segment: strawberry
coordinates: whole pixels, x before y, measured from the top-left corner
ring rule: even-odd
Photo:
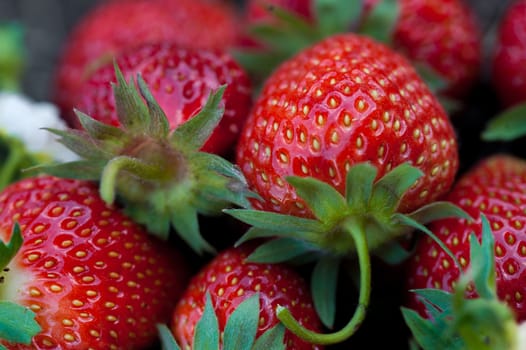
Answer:
[[[255,294],[259,294],[259,321],[256,338],[280,323],[273,311],[279,306],[290,307],[294,316],[298,318],[305,327],[314,330],[318,330],[322,327],[316,315],[306,283],[295,271],[285,265],[279,264],[263,264],[253,263],[245,260],[254,248],[245,245],[237,248],[230,248],[221,252],[192,278],[183,296],[178,303],[173,314],[172,330],[182,349],[192,348],[193,344],[196,325],[203,315],[208,293],[218,320],[219,328],[222,335],[228,319],[240,304]],[[321,347],[314,346],[303,341],[288,332],[285,332],[285,343],[288,349],[318,349]]]
[[[507,107],[521,103],[526,101],[526,71],[524,67],[526,63],[526,51],[525,36],[523,28],[526,17],[526,1],[519,0],[509,6],[499,23],[491,60],[491,75],[494,88],[502,104]]]
[[[504,300],[513,310],[518,321],[526,320],[526,306],[523,301],[525,286],[523,279],[526,246],[523,237],[523,226],[526,219],[522,203],[526,198],[525,188],[526,180],[526,161],[508,155],[500,154],[486,158],[464,175],[457,183],[446,199],[462,208],[474,218],[478,218],[482,214],[486,216],[493,232],[495,244],[496,286],[499,299]],[[428,288],[436,288],[451,291],[459,276],[460,269],[446,252],[436,244],[425,238],[418,241],[414,256],[408,263],[407,285],[409,289]],[[470,263],[469,245],[469,236],[473,231],[480,240],[481,228],[480,220],[470,221],[459,219],[448,219],[434,222],[430,228],[457,259],[464,270]],[[413,294],[408,302],[410,307],[425,315],[423,304],[417,301]],[[468,294],[472,297],[476,295],[472,291]]]
[[[96,6],[76,24],[66,42],[57,67],[54,90],[55,100],[65,117],[69,120],[75,119],[72,110],[75,105],[77,90],[80,85],[96,68],[105,63],[111,62],[114,55],[129,47],[148,42],[170,41],[186,47],[205,48],[222,48],[234,44],[238,29],[234,11],[228,7],[204,1],[189,0],[167,1],[134,0],[130,1],[104,2]],[[213,18],[218,29],[212,31],[201,24]]]
[[[150,88],[154,97],[167,116],[171,129],[173,129],[198,113],[206,101],[211,90],[216,89],[225,84],[227,85],[223,99],[225,108],[224,117],[205,144],[202,150],[218,154],[225,154],[237,140],[238,135],[251,106],[251,89],[247,74],[240,67],[227,53],[221,50],[193,49],[182,48],[172,43],[161,43],[157,44],[146,44],[124,51],[116,57],[116,61],[126,80],[141,75]],[[79,90],[80,101],[76,104],[79,109],[99,121],[116,126],[120,125],[110,82],[116,81],[113,65],[108,64],[98,69]],[[77,119],[74,127],[82,127]]]
[[[266,82],[243,129],[237,149],[237,161],[252,188],[265,200],[253,202],[255,208],[303,216],[308,215],[308,211],[289,185],[284,183],[284,177],[289,175],[312,176],[331,184],[343,194],[347,169],[357,163],[369,161],[377,166],[379,178],[397,165],[407,162],[418,166],[426,176],[408,192],[400,205],[402,211],[409,212],[439,197],[451,187],[458,164],[455,135],[448,117],[407,61],[387,48],[367,38],[353,34],[345,34],[331,37],[302,52],[282,65]]]
[[[19,223],[24,241],[19,251],[3,273],[2,298],[25,306],[34,312],[42,331],[33,337],[31,346],[16,348],[59,349],[117,348],[122,349],[143,348],[156,342],[156,332],[155,323],[168,321],[171,309],[183,291],[189,271],[179,252],[149,236],[142,227],[132,222],[116,208],[107,206],[99,196],[97,188],[93,183],[75,180],[60,179],[48,176],[41,176],[22,180],[7,187],[0,195],[0,225],[1,239],[6,242],[15,222]]]
[[[363,2],[346,0],[330,1],[250,0],[246,6],[245,21],[254,26],[254,36],[265,44],[266,49],[252,67],[251,59],[246,59],[248,67],[252,70],[258,70],[264,67],[274,67],[276,61],[275,56],[284,57],[292,55],[300,48],[314,43],[322,38],[338,33],[352,31],[371,36],[386,43],[409,58],[413,64],[420,66],[427,77],[438,78],[444,82],[435,88],[449,97],[460,97],[466,94],[477,78],[481,62],[481,35],[473,12],[459,0],[368,0]],[[274,6],[291,13],[286,16],[276,11],[274,20],[268,11],[266,15],[262,14],[266,6]],[[268,23],[267,30],[262,30],[262,23]],[[437,79],[430,79],[430,83],[436,84]],[[273,56],[265,53],[272,49]],[[290,20],[292,14],[299,18]],[[266,63],[262,65],[261,58]],[[265,61],[267,55],[271,57]],[[292,42],[287,45],[287,40]]]
[[[237,146],[236,161],[243,172],[250,188],[261,197],[252,199],[253,209],[225,210],[231,215],[253,226],[238,242],[260,237],[276,237],[255,250],[259,256],[267,254],[280,261],[301,257],[315,260],[312,289],[316,307],[324,324],[330,328],[334,320],[334,301],[318,297],[323,289],[327,295],[333,293],[340,261],[357,258],[360,266],[360,301],[355,315],[342,332],[322,335],[302,334],[314,343],[329,344],[342,341],[354,332],[365,315],[370,293],[370,251],[387,259],[391,252],[401,252],[397,239],[404,237],[416,227],[425,230],[420,223],[450,215],[465,215],[445,203],[435,201],[448,191],[453,182],[458,164],[458,152],[454,130],[444,110],[407,60],[384,45],[354,33],[331,36],[304,50],[281,65],[266,81],[246,123]],[[283,311],[277,314],[290,330],[290,316]]]

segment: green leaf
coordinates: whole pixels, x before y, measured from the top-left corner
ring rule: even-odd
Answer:
[[[347,202],[343,196],[333,187],[329,184],[311,177],[305,177],[289,176],[286,179],[295,189],[299,197],[305,201],[308,207],[319,220],[324,223],[332,223],[336,221],[348,212]]]
[[[486,141],[511,141],[526,135],[526,104],[521,104],[507,109],[503,112],[492,119],[488,122],[485,129],[482,134],[482,139]]]
[[[336,293],[340,260],[329,256],[319,259],[312,272],[311,287],[312,294],[315,308],[323,324],[330,329],[332,329],[334,325],[336,312]]]
[[[112,83],[115,99],[115,104],[119,121],[124,128],[135,134],[141,134],[148,129],[150,122],[148,109],[138,92],[133,79],[130,79],[130,83],[127,83],[116,61],[114,61],[114,69],[117,82],[116,84]]]
[[[322,224],[316,220],[303,218],[282,214],[257,210],[247,209],[227,209],[223,212],[249,225],[262,229],[275,232],[284,232],[288,233],[293,232],[325,232]]]
[[[251,350],[285,350],[286,348],[284,337],[285,333],[285,328],[282,323],[278,323],[278,324],[271,328],[265,332],[258,338],[257,338],[255,343]]]
[[[259,323],[259,311],[260,307],[259,302],[259,294],[257,293],[252,295],[237,306],[233,313],[230,316],[225,327],[224,333],[223,344],[223,349],[249,350],[251,349],[255,339]]]
[[[22,245],[23,241],[23,237],[22,236],[20,227],[18,223],[15,223],[13,227],[11,236],[9,241],[6,245],[4,242],[0,241],[0,270],[4,269],[10,262],[17,253]]]
[[[413,255],[413,251],[405,249],[400,243],[396,241],[392,241],[380,246],[374,250],[373,254],[381,259],[381,260],[390,265],[398,265],[405,261]]]
[[[338,33],[349,31],[353,24],[355,24],[359,20],[363,10],[363,4],[362,0],[314,0],[314,9],[319,30],[323,33],[323,36],[327,36]]]
[[[101,140],[99,141],[111,140],[113,143],[117,140],[123,140],[126,136],[124,131],[119,128],[99,121],[80,111],[75,109],[74,111],[80,123],[92,139]]]
[[[28,172],[41,172],[58,177],[94,181],[99,180],[103,169],[106,164],[106,161],[95,162],[92,160],[78,160],[80,161],[75,161],[63,163],[43,164],[28,168],[23,171]]]
[[[202,316],[195,328],[193,344],[193,349],[214,350],[219,349],[220,339],[219,325],[217,317],[214,310],[209,292],[207,290],[206,297],[205,308]]]
[[[210,136],[215,128],[219,123],[224,113],[224,107],[220,107],[220,106],[226,86],[226,84],[211,92],[205,104],[198,114],[189,119],[175,129],[172,135],[172,143],[179,145],[187,149],[198,150],[203,146]]]
[[[407,163],[402,163],[386,174],[375,183],[373,187],[373,192],[371,200],[371,208],[380,212],[394,212],[397,208],[402,197],[408,190],[423,174],[421,170]]]
[[[416,311],[403,307],[402,306],[401,310],[405,322],[410,329],[417,343],[425,350],[429,350],[460,349],[457,347],[453,347],[453,343],[450,338],[443,337],[443,330],[436,327],[436,325],[429,320],[422,318]]]
[[[387,43],[391,41],[399,15],[399,0],[380,0],[372,9],[366,18],[360,29],[360,33],[365,34],[375,39],[380,42]]]
[[[435,234],[426,227],[418,222],[414,221],[413,219],[406,215],[397,213],[393,215],[393,219],[404,225],[414,228],[421,231],[430,237],[436,244],[440,246],[440,247],[452,260],[455,265],[460,269],[462,269],[460,264],[457,259],[448,247],[444,243],[443,241],[438,238]]]
[[[164,112],[159,105],[151,93],[146,83],[140,74],[138,75],[137,80],[140,92],[146,101],[151,119],[147,129],[148,131],[147,133],[157,139],[163,139],[167,137],[170,131],[170,128],[168,120]]]
[[[452,203],[448,202],[440,201],[436,201],[421,207],[408,215],[410,217],[414,220],[424,225],[432,222],[437,220],[449,218],[462,218],[468,220],[472,220],[471,216],[462,209]]]
[[[277,238],[261,244],[251,253],[247,259],[247,261],[261,263],[278,263],[288,261],[316,250],[317,248],[301,240],[290,238]]]
[[[181,350],[176,341],[172,333],[168,327],[164,324],[157,324],[157,328],[161,342],[162,348],[162,350]]]
[[[182,239],[198,254],[202,254],[205,252],[215,253],[215,249],[203,238],[200,232],[197,212],[193,206],[182,203],[173,209],[171,222],[173,226]]]
[[[0,301],[0,338],[14,343],[20,343],[30,345],[32,337],[39,333],[41,329],[40,325],[35,320],[35,314],[27,308],[9,301]]]
[[[474,284],[477,292],[481,298],[496,299],[496,277],[494,249],[494,240],[490,225],[487,219],[484,215],[481,215],[482,226],[481,243],[479,244],[475,234],[472,234],[470,241],[470,266]]]
[[[346,198],[349,205],[354,208],[363,208],[368,207],[373,189],[373,185],[377,175],[378,170],[375,166],[369,163],[360,163],[351,167],[348,172],[346,178]]]

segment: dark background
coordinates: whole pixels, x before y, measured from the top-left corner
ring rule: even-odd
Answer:
[[[23,85],[24,92],[35,100],[50,100],[52,84],[52,78],[61,46],[77,21],[91,8],[97,4],[97,0],[0,0],[0,21],[9,20],[19,20],[26,30],[27,62]],[[486,143],[481,141],[479,135],[487,120],[498,112],[501,108],[492,89],[488,76],[488,64],[494,39],[495,28],[504,11],[513,0],[466,0],[467,4],[472,7],[479,21],[484,37],[484,65],[477,84],[468,97],[464,108],[453,116],[452,120],[458,134],[460,149],[461,174],[475,162],[489,154],[504,151],[514,153],[526,157],[526,148],[524,142],[506,143]],[[387,341],[390,349],[407,349],[407,331],[400,316],[399,306],[401,302],[400,270],[375,264],[373,275],[372,303],[366,321],[356,335],[346,344],[337,348],[345,349],[382,348]],[[341,324],[347,323],[346,315],[351,315],[353,306],[357,298],[355,289],[351,286],[346,285],[339,291]],[[216,230],[218,226],[213,222],[208,224]],[[242,0],[237,0],[238,5],[242,5]]]

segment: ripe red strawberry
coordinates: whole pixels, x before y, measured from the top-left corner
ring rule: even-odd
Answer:
[[[440,105],[406,60],[386,47],[365,37],[350,33],[331,37],[307,49],[283,64],[266,81],[242,132],[237,148],[237,162],[244,173],[249,184],[264,199],[253,203],[255,208],[302,216],[309,215],[304,203],[284,180],[286,176],[311,176],[330,184],[343,194],[347,169],[358,163],[368,161],[377,166],[379,178],[398,165],[408,162],[419,168],[425,175],[404,197],[400,205],[400,211],[409,212],[446,194],[453,181],[458,164],[455,134],[449,119]]]
[[[446,199],[460,207],[477,219],[482,213],[487,217],[494,235],[497,292],[499,299],[504,300],[514,311],[518,321],[526,321],[526,305],[524,301],[526,290],[524,280],[526,248],[526,241],[524,237],[524,227],[526,220],[523,203],[526,199],[526,161],[507,155],[495,155],[482,161],[461,178]],[[436,244],[425,238],[419,241],[413,258],[409,261],[407,286],[411,289],[424,288],[435,288],[451,291],[453,285],[458,278],[460,271],[449,256]],[[468,221],[461,219],[448,219],[434,222],[430,228],[452,252],[463,268],[467,267],[470,262],[469,237],[473,231],[480,240],[481,228],[480,218],[475,221]],[[410,297],[410,307],[425,315],[423,304],[417,302],[413,292]]]
[[[143,348],[155,343],[157,336],[155,323],[169,321],[170,311],[181,294],[187,281],[188,270],[178,252],[148,235],[141,227],[131,221],[115,208],[106,206],[99,196],[96,185],[86,182],[43,176],[23,180],[7,187],[0,195],[0,229],[2,241],[7,241],[15,221],[20,224],[24,242],[18,253],[9,265],[9,271],[3,273],[2,298],[22,304],[35,312],[42,331],[32,339],[32,346],[16,348],[59,349],[128,349]]]
[[[459,97],[466,94],[477,78],[481,62],[481,35],[473,11],[459,0],[399,0],[396,8],[385,10],[378,16],[372,12],[381,0],[367,0],[363,2],[362,14],[357,8],[362,2],[343,0],[320,5],[313,1],[269,0],[250,0],[246,6],[245,19],[249,24],[256,25],[266,22],[272,26],[278,35],[269,35],[269,31],[263,31],[260,39],[267,44],[278,43],[274,49],[279,52],[285,50],[297,50],[298,45],[305,45],[332,34],[353,31],[374,37],[387,43],[392,47],[404,54],[414,63],[431,69],[446,82],[440,88],[440,92],[444,92],[453,97]],[[272,16],[264,8],[270,5],[277,6],[291,12],[312,23],[304,29],[299,26],[285,23],[284,29],[275,29],[279,24],[272,20]],[[296,35],[297,45],[284,45],[280,40],[284,37],[291,41],[291,34],[293,40]],[[287,25],[293,29],[287,29]]]
[[[351,336],[365,316],[370,294],[370,252],[391,260],[402,251],[397,240],[409,234],[414,228],[426,229],[420,224],[444,216],[466,215],[449,205],[436,201],[448,191],[454,179],[458,164],[458,153],[454,130],[444,110],[407,60],[387,47],[364,36],[348,33],[330,37],[306,49],[282,64],[266,81],[242,132],[237,148],[237,161],[250,186],[261,198],[252,200],[254,209],[226,210],[229,214],[253,226],[240,241],[261,237],[276,237],[258,248],[258,254],[273,256],[280,251],[279,262],[303,256],[315,260],[312,288],[316,307],[324,324],[330,327],[334,320],[334,300],[319,297],[319,289],[335,294],[336,282],[335,273],[341,260],[357,258],[360,268],[360,300],[354,315],[341,332],[319,335],[294,333],[316,344],[335,344]],[[284,312],[277,313],[288,329],[295,328]]]
[[[526,69],[524,68],[526,64],[526,36],[523,29],[526,21],[526,1],[520,0],[510,5],[500,22],[493,53],[491,74],[495,90],[502,103],[506,106],[511,106],[526,101]]]
[[[219,327],[222,334],[226,323],[233,311],[245,300],[259,292],[260,305],[259,318],[260,320],[256,338],[279,323],[274,311],[278,305],[289,307],[293,315],[306,327],[313,330],[320,330],[321,326],[319,320],[316,315],[306,283],[295,271],[285,265],[275,264],[262,264],[247,262],[246,258],[253,249],[246,246],[231,248],[220,253],[191,280],[183,296],[175,309],[173,316],[172,330],[180,346],[184,349],[192,347],[196,325],[205,310],[206,294],[210,294],[213,307],[218,319]],[[320,349],[321,347],[306,343],[286,331],[285,336],[286,348],[298,350],[307,349]]]
[[[449,95],[458,97],[466,94],[477,79],[482,59],[482,53],[481,49],[482,37],[473,11],[461,0],[399,0],[400,12],[393,33],[393,47],[405,54],[411,61],[422,64],[426,64],[447,81],[446,90]],[[365,0],[366,11],[370,11],[380,0]]]
[[[247,75],[235,61],[224,50],[186,49],[172,43],[161,43],[157,44],[145,44],[122,52],[115,60],[127,81],[140,74],[150,87],[150,91],[166,115],[172,130],[198,113],[203,107],[210,92],[225,84],[227,85],[223,98],[225,112],[221,121],[205,144],[203,150],[218,154],[225,154],[237,140],[239,133],[251,106],[251,86]],[[114,67],[111,63],[98,69],[80,89],[77,108],[99,121],[116,126],[120,125],[118,118],[111,82],[116,82]],[[78,118],[74,124],[76,128],[81,128]]]
[[[223,48],[234,44],[238,32],[235,12],[228,7],[203,1],[190,0],[168,1],[136,0],[138,1],[122,1],[102,3],[86,14],[74,28],[65,45],[56,72],[54,92],[56,101],[65,116],[73,118],[71,114],[74,106],[78,87],[90,74],[95,69],[104,63],[111,62],[114,55],[129,47],[148,42],[170,41],[186,47],[203,48]],[[210,30],[202,24],[214,20],[214,30]]]

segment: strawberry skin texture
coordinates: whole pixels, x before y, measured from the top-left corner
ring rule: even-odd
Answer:
[[[500,299],[506,301],[514,311],[519,322],[526,320],[526,303],[524,302],[526,294],[526,239],[524,233],[526,218],[524,210],[526,201],[526,161],[506,155],[496,155],[482,161],[460,179],[446,199],[462,208],[474,218],[479,218],[480,214],[484,214],[490,222],[495,241],[495,258],[497,282],[497,294]],[[407,289],[436,288],[452,291],[452,283],[458,279],[460,271],[445,252],[427,238],[422,238],[417,245],[415,255],[408,263]],[[464,269],[468,267],[470,260],[469,236],[473,231],[480,240],[481,226],[480,219],[470,223],[462,219],[449,219],[433,222],[429,228],[440,238],[456,257]],[[409,297],[409,305],[425,317],[425,309],[412,292]]]
[[[423,171],[424,175],[404,196],[398,209],[409,212],[443,195],[451,187],[458,165],[458,152],[454,130],[443,109],[407,61],[385,46],[359,35],[348,33],[330,37],[307,49],[282,64],[265,83],[242,132],[237,148],[237,163],[244,173],[249,184],[264,200],[253,202],[254,208],[301,216],[309,215],[304,204],[285,180],[286,175],[311,176],[331,184],[343,194],[347,169],[356,163],[368,161],[378,167],[378,177],[401,163],[409,162]]]
[[[477,78],[481,66],[482,54],[481,46],[482,36],[473,12],[461,0],[399,0],[400,8],[400,16],[394,30],[393,37],[393,44],[395,48],[406,55],[412,61],[426,64],[447,80],[446,92],[453,96],[461,96],[466,94]],[[374,6],[379,0],[365,0],[366,8]]]
[[[524,24],[526,20],[526,1],[521,0],[513,3],[508,9],[503,17],[499,26],[494,49],[492,61],[492,78],[494,87],[502,103],[506,106],[511,106],[526,101],[526,59],[526,36],[524,30]]]
[[[171,41],[185,47],[200,48],[224,48],[234,44],[239,31],[235,12],[229,7],[204,1],[188,0],[173,1],[163,0],[156,1],[144,0],[120,1],[102,3],[86,14],[74,28],[67,40],[60,57],[55,76],[54,99],[67,119],[71,118],[78,87],[96,68],[105,63],[112,62],[112,57],[127,48],[150,42]],[[216,30],[211,30],[201,24],[213,18]]]
[[[202,316],[205,306],[207,290],[209,292],[219,324],[219,328],[222,333],[228,319],[237,306],[252,295],[258,292],[260,296],[260,322],[256,337],[258,337],[267,330],[279,323],[275,313],[275,308],[279,305],[287,307],[298,321],[307,328],[317,331],[321,330],[321,324],[316,314],[308,288],[304,280],[293,269],[281,264],[272,264],[252,263],[244,261],[252,250],[250,246],[245,245],[238,248],[230,248],[220,253],[194,276],[190,282],[183,296],[178,303],[173,314],[172,330],[182,349],[191,349],[196,324]],[[313,349],[322,349],[322,347],[307,343],[286,331],[285,340],[288,349],[302,350]]]
[[[169,322],[172,309],[183,290],[189,274],[181,255],[161,242],[156,241],[139,226],[132,222],[114,208],[106,206],[100,198],[95,184],[44,176],[23,180],[8,187],[0,194],[0,238],[5,241],[15,221],[19,222],[24,240],[23,246],[4,274],[5,279],[1,289],[2,298],[16,302],[28,307],[36,313],[36,319],[44,330],[33,338],[31,346],[11,346],[15,349],[140,349],[156,343],[157,336],[156,322]]]
[[[201,49],[186,49],[172,43],[159,43],[157,44],[145,44],[123,52],[118,56],[116,61],[127,81],[140,74],[148,85],[154,97],[167,116],[171,130],[183,123],[198,113],[204,105],[212,89],[216,89],[223,84],[227,84],[223,99],[225,111],[223,118],[203,148],[204,151],[219,154],[225,154],[237,140],[240,131],[252,104],[251,85],[248,76],[232,57],[223,50]],[[100,67],[80,89],[78,109],[98,120],[115,126],[119,125],[112,86],[109,82],[116,82],[113,63]],[[77,119],[74,126],[80,128],[80,124]]]

